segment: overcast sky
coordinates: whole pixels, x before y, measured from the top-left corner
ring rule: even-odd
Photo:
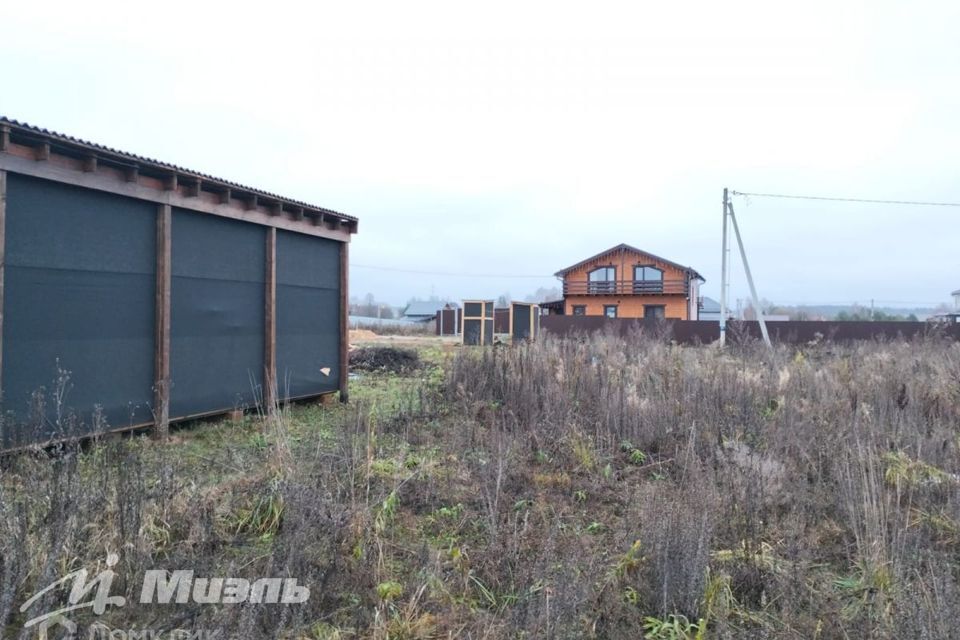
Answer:
[[[360,230],[351,247],[351,292],[399,304],[414,296],[493,297],[508,291],[516,298],[556,282],[551,273],[623,241],[697,269],[707,278],[703,293],[719,297],[722,188],[754,192],[960,202],[960,3],[952,2],[627,2],[444,2],[185,3],[8,3],[2,15],[0,114],[359,216]],[[737,198],[735,204],[760,295],[776,302],[937,304],[960,286],[960,208],[893,206]],[[735,261],[732,297],[747,297],[745,280]]]

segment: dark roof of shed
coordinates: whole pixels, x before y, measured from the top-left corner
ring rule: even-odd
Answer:
[[[701,313],[721,313],[721,307],[719,302],[709,297],[705,296],[702,299],[702,304],[700,309]]]
[[[559,271],[554,274],[555,276],[562,277],[571,271],[600,258],[613,253],[621,251],[627,251],[641,254],[676,268],[702,281],[706,280],[694,269],[674,262],[624,243],[621,243],[575,264]]]
[[[351,222],[351,230],[355,231],[358,219],[352,216],[297,200],[285,197],[272,193],[154,159],[123,151],[63,134],[0,115],[0,125],[14,133],[30,135],[50,143],[54,147],[95,154],[100,158],[145,169],[154,169],[175,173],[188,179],[199,180],[233,190],[246,192],[288,205],[298,206],[311,211],[324,214]]]
[[[438,311],[447,308],[449,303],[445,301],[414,301],[409,304],[402,314],[407,317],[418,316],[425,316],[434,317]]]

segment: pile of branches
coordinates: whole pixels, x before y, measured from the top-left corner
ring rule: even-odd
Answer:
[[[360,347],[350,352],[349,365],[351,370],[357,370],[375,372],[408,373],[419,368],[421,363],[418,353],[412,349],[383,346]]]

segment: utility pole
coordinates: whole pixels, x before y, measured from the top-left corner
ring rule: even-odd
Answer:
[[[736,237],[745,273],[749,286],[754,307],[760,327],[762,336],[765,343],[768,347],[772,347],[765,321],[748,262],[744,246],[732,205],[726,197],[726,188],[725,191],[725,203]]]
[[[728,243],[727,224],[728,198],[728,189],[724,187],[723,194],[723,215],[722,238],[722,255],[721,278],[720,311],[720,329],[719,342],[721,347],[725,346],[726,328],[727,304],[727,283]]]

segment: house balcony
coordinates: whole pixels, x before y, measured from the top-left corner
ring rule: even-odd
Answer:
[[[629,295],[649,295],[653,296],[672,295],[680,295],[687,296],[689,292],[689,285],[686,279],[667,279],[655,281],[637,281],[631,280],[609,281],[572,281],[563,283],[563,296],[590,295],[616,296]]]

